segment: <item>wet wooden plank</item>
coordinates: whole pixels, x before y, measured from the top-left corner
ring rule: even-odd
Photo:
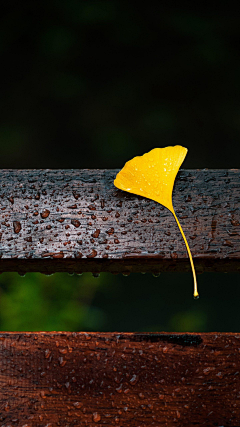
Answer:
[[[87,271],[98,272],[105,271],[125,273],[147,271],[153,272],[164,271],[190,271],[190,265],[184,243],[172,214],[165,208],[153,201],[118,190],[113,183],[118,170],[1,170],[0,178],[0,271],[38,271],[47,273],[59,271],[82,272]],[[191,248],[197,271],[238,271],[240,267],[240,199],[239,184],[240,170],[181,170],[177,176],[173,196],[174,206]]]
[[[240,357],[240,334],[225,333],[181,334],[153,333],[54,333],[13,333],[0,333],[0,426],[21,425],[32,427],[54,426],[111,426],[115,425],[132,427],[159,426],[191,426],[196,425],[235,426],[240,425]]]

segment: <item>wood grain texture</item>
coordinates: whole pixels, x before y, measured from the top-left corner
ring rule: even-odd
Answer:
[[[48,273],[59,271],[82,272],[86,271],[99,272],[126,272],[190,271],[190,265],[185,245],[173,216],[167,209],[151,200],[116,189],[113,182],[118,170],[1,170],[0,175],[0,271],[37,271]],[[188,240],[193,256],[197,272],[208,271],[238,271],[240,267],[240,199],[239,184],[240,170],[180,170],[176,180],[173,195],[173,205]]]
[[[199,334],[133,333],[43,333],[14,333],[0,333],[0,426],[55,427],[60,426],[126,426],[130,427],[161,426],[240,426],[240,334],[208,333]]]

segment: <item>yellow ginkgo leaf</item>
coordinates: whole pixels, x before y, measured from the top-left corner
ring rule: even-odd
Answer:
[[[172,193],[175,179],[180,167],[184,160],[188,150],[181,146],[168,147],[152,149],[150,152],[146,153],[142,156],[135,157],[126,163],[122,169],[117,175],[114,181],[114,185],[119,189],[151,199],[161,204],[170,210],[174,216],[184,240],[189,256],[193,274],[194,282],[194,298],[198,298],[196,275],[191,253],[185,235],[174,211],[172,201]]]

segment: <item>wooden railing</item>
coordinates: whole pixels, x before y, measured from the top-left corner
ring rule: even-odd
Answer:
[[[240,333],[169,334],[165,333],[98,333],[42,332],[38,333],[2,332],[0,336],[0,426],[115,426],[192,426],[196,425],[217,426],[240,426]],[[111,272],[115,273],[175,271],[190,271],[190,265],[185,246],[171,213],[153,201],[123,192],[114,187],[113,182],[117,170],[1,170],[0,175],[0,271],[34,272]],[[176,180],[173,196],[174,207],[190,245],[197,273],[205,271],[240,271],[240,217],[239,170],[181,170]]]

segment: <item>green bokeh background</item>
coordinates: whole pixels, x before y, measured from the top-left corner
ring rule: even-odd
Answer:
[[[183,168],[238,168],[240,153],[240,51],[240,28],[238,14],[226,4],[207,8],[182,3],[179,8],[170,1],[145,4],[121,1],[58,0],[35,2],[26,1],[22,2],[5,2],[0,19],[1,86],[0,109],[0,168],[121,168],[127,160],[157,147],[180,144],[190,149]],[[192,297],[192,273],[163,273],[157,278],[150,275],[133,274],[129,276],[102,274],[96,279],[89,273],[81,275],[55,274],[50,277],[35,273],[21,277],[17,274],[4,273],[0,277],[0,329],[4,330],[173,331],[240,331],[240,290],[238,274],[203,274],[198,277],[201,298],[195,302]]]

